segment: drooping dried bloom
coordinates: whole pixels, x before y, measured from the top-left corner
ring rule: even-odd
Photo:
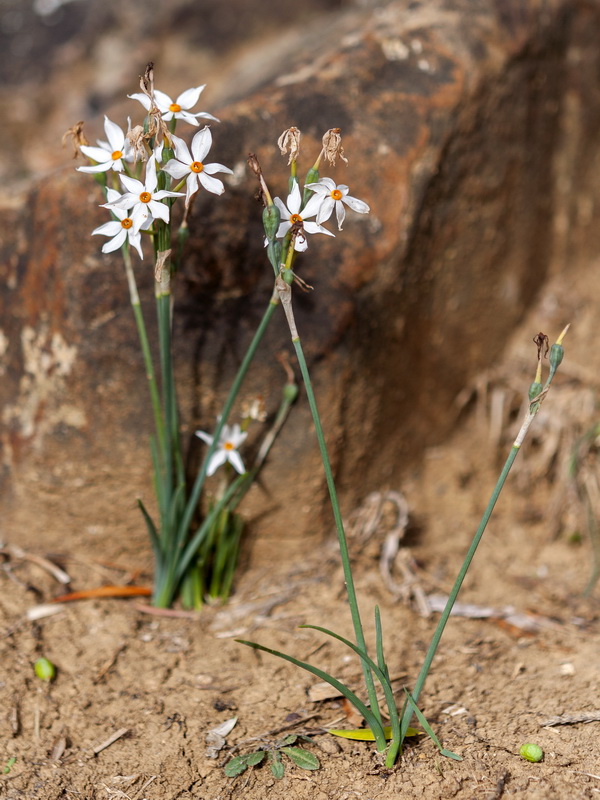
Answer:
[[[62,147],[66,146],[68,138],[71,138],[74,151],[73,154],[73,158],[77,158],[80,147],[90,145],[83,132],[84,121],[80,121],[76,123],[63,134],[62,141]]]
[[[147,136],[142,126],[137,125],[127,133],[126,137],[131,149],[135,164],[138,160],[145,161],[148,159],[149,155],[148,149],[146,145],[147,140]]]
[[[327,131],[323,137],[322,141],[323,149],[322,153],[326,160],[335,166],[336,157],[340,157],[344,163],[348,164],[348,160],[344,155],[344,151],[341,142],[341,128],[334,128]]]
[[[286,155],[289,151],[288,165],[297,160],[300,150],[301,131],[295,127],[291,127],[284,131],[277,141],[278,146],[282,155]]]

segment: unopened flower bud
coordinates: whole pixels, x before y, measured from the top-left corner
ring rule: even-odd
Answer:
[[[564,352],[564,347],[560,344],[553,344],[550,350],[549,361],[551,369],[555,371],[563,360]]]
[[[542,390],[542,385],[539,381],[535,381],[530,385],[528,393],[529,399],[531,402],[538,397]]]
[[[295,276],[294,275],[293,270],[287,268],[283,268],[281,272],[282,277],[286,284],[290,286],[293,284]]]
[[[275,239],[278,228],[280,224],[281,216],[279,209],[274,203],[265,207],[262,214],[264,228],[267,239],[271,241]]]

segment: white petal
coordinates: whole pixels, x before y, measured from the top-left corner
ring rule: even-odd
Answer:
[[[188,147],[184,140],[172,134],[173,147],[177,160],[189,165],[194,160],[191,155]]]
[[[146,174],[145,189],[151,194],[154,192],[157,186],[156,163],[155,157],[153,154],[148,160],[146,166]]]
[[[157,106],[161,112],[168,112],[169,108],[173,101],[168,95],[161,91],[155,89],[154,94],[154,98]]]
[[[207,174],[204,171],[200,173],[199,172],[198,177],[201,183],[207,191],[218,195],[222,194],[225,190],[223,183],[218,179],[211,176]]]
[[[120,198],[121,197],[120,193],[116,190],[112,188],[107,188],[106,198],[108,203],[114,202]]]
[[[193,156],[193,160],[199,162],[203,162],[210,149],[212,142],[212,135],[209,127],[205,127],[194,135],[191,145],[191,151]]]
[[[291,216],[290,212],[283,202],[279,197],[275,197],[273,201],[275,206],[279,209],[282,219],[287,219]]]
[[[329,193],[328,196],[324,198],[320,209],[317,215],[316,221],[319,224],[329,219],[333,211],[335,204],[335,202]]]
[[[247,431],[242,432],[240,425],[237,423],[228,428],[228,426],[224,426],[224,430],[221,435],[222,440],[231,442],[232,445],[237,449],[246,439],[248,435]],[[225,436],[222,434],[227,430],[227,435]]]
[[[345,217],[345,211],[343,203],[340,201],[335,202],[337,223],[338,223],[338,228],[341,232],[342,227]]]
[[[122,151],[124,146],[125,138],[123,131],[117,124],[113,122],[105,115],[104,129],[112,152],[117,151]]]
[[[292,192],[288,195],[287,206],[291,214],[297,214],[300,212],[301,200],[302,200],[298,183],[297,181],[294,181]]]
[[[172,158],[167,164],[162,167],[162,170],[174,178],[180,180],[191,172],[190,167],[183,163]]]
[[[199,118],[206,119],[217,122],[221,122],[218,118],[211,114],[207,112],[199,112],[192,115],[196,118]]]
[[[102,248],[102,252],[106,253],[115,251],[121,247],[125,241],[127,235],[127,231],[123,228],[121,228],[121,231],[112,239],[108,241],[104,244]]]
[[[166,197],[176,197],[183,196],[184,193],[171,191],[167,190],[161,190],[153,194],[153,199],[160,200]]]
[[[121,182],[128,192],[136,196],[136,199],[145,189],[145,188],[142,182],[136,179],[130,177],[126,175],[121,175],[120,178]]]
[[[364,202],[356,198],[349,196],[342,197],[342,201],[347,205],[353,210],[359,213],[369,213],[370,207]]]
[[[308,221],[303,224],[304,229],[307,233],[314,234],[319,233],[326,234],[331,236],[335,236],[334,234],[322,226],[312,221]]]
[[[218,468],[224,464],[227,460],[227,451],[220,449],[215,452],[212,456],[209,462],[206,475],[212,476]]]
[[[186,90],[177,97],[176,102],[179,105],[184,109],[190,109],[197,103],[201,93],[207,84]]]
[[[294,250],[298,252],[303,252],[307,249],[308,245],[307,239],[303,232],[300,232],[296,237],[294,243]]]
[[[94,165],[88,166],[83,166],[77,167],[77,171],[80,171],[86,173],[96,173],[109,171],[113,166],[115,162],[111,161],[108,161]]]
[[[210,164],[204,164],[204,172],[210,175],[221,172],[222,173],[233,174],[233,171],[225,166],[219,163],[215,162]]]
[[[165,204],[153,200],[148,203],[149,208],[151,212],[154,217],[162,220],[165,222],[169,222],[169,207]]]
[[[96,228],[92,231],[92,235],[100,234],[108,236],[114,236],[118,234],[121,230],[124,230],[120,222],[116,220],[111,220]]]
[[[290,229],[292,224],[288,221],[284,221],[280,223],[280,224],[278,229],[276,233],[276,238],[284,238]]]
[[[211,445],[214,437],[203,431],[197,431],[196,430],[195,435],[202,439],[206,444]]]
[[[111,153],[108,149],[102,149],[104,148],[83,145],[79,148],[83,154],[97,162],[104,162],[111,157]]]
[[[182,111],[174,113],[174,118],[181,119],[196,127],[200,126],[198,122],[194,115],[193,115],[187,111],[182,110]]]
[[[227,451],[227,459],[232,465],[239,474],[242,474],[246,471],[241,457],[239,453],[235,450]]]
[[[127,96],[128,98],[138,100],[148,111],[150,107],[150,100],[145,94],[141,93],[136,93]]]
[[[133,233],[131,229],[130,229],[128,237],[130,245],[134,247],[137,251],[141,259],[143,260],[143,254],[141,246],[141,235],[138,233]]]
[[[323,197],[317,194],[313,194],[309,199],[305,207],[302,209],[301,214],[302,218],[305,219],[316,215],[320,210],[322,205],[325,201]]]

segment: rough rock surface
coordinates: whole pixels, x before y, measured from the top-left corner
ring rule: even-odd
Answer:
[[[228,102],[220,108],[213,91],[209,109],[223,121],[215,131],[214,159],[233,166],[236,175],[223,198],[203,197],[196,203],[187,259],[177,289],[176,346],[185,432],[209,427],[270,294],[272,277],[262,249],[260,218],[253,179],[244,167],[247,152],[258,153],[273,193],[285,196],[286,168],[274,144],[281,131],[293,124],[301,128],[308,168],[324,129],[341,126],[350,166],[337,165],[333,175],[372,206],[369,218],[350,218],[342,234],[313,243],[297,269],[316,291],[296,298],[299,327],[309,355],[340,486],[353,503],[372,487],[392,484],[425,444],[439,440],[454,422],[453,400],[470,376],[500,354],[505,338],[528,308],[552,265],[591,247],[584,210],[569,199],[575,189],[594,202],[590,169],[599,111],[593,79],[599,65],[591,34],[599,20],[596,6],[555,0],[537,7],[514,0],[439,0],[431,2],[320,4],[321,15],[281,32],[246,46],[236,59],[230,54],[218,89]],[[12,199],[1,220],[0,347],[4,499],[42,503],[39,482],[53,485],[57,501],[84,519],[78,493],[83,486],[110,486],[107,506],[149,490],[147,436],[150,419],[143,372],[119,261],[102,255],[87,232],[104,220],[92,182],[68,166],[55,170],[33,187],[22,204]],[[264,510],[265,501],[286,527],[291,507],[318,512],[323,486],[308,408],[301,399],[271,458],[262,483],[249,499],[249,510]],[[271,411],[277,406],[281,374],[273,354],[290,346],[282,318],[273,324],[245,393],[263,393]],[[94,54],[109,69],[119,62],[101,28],[87,27]],[[131,105],[104,106],[116,96],[97,88],[88,105],[116,116],[131,112]],[[178,2],[168,27],[192,50],[196,45],[178,16],[188,6]],[[147,313],[152,314],[152,274],[146,263],[138,270]],[[316,530],[317,513],[308,513],[290,530],[291,541]],[[157,84],[170,91],[178,81],[164,68],[157,59]],[[142,25],[133,40],[141,63],[145,31]],[[79,116],[67,102],[71,115],[60,120],[63,130]],[[83,15],[83,4],[71,3],[71,9]]]

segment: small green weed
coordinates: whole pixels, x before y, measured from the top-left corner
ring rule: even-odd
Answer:
[[[282,757],[282,753],[289,758],[295,766],[307,770],[315,770],[321,767],[319,760],[314,754],[302,747],[294,746],[299,739],[311,743],[312,741],[309,737],[295,734],[290,734],[271,744],[266,744],[259,749],[233,758],[225,765],[224,772],[229,777],[235,777],[243,773],[250,767],[258,766],[267,758],[272,774],[277,780],[284,777],[286,761]]]

